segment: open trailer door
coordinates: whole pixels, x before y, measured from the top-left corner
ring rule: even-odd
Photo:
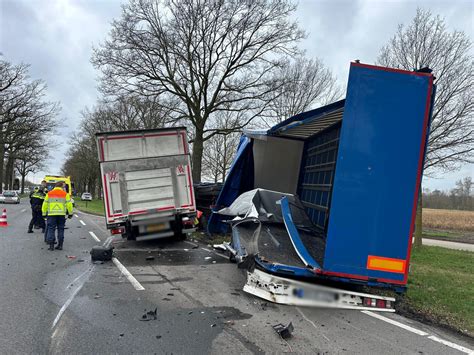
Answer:
[[[324,262],[324,274],[350,278],[363,279],[375,282],[387,282],[397,284],[406,284],[415,218],[430,118],[433,93],[433,74],[407,71],[352,63],[350,72],[334,180]]]

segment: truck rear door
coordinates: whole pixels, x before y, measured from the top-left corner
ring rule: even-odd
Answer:
[[[106,212],[108,223],[117,223],[130,216],[158,214],[167,211],[177,211],[181,210],[194,211],[195,207],[191,173],[189,151],[187,146],[185,129],[168,129],[138,132],[121,132],[98,135],[98,146],[101,163],[101,170],[103,182]]]
[[[350,72],[339,146],[329,218],[327,242],[324,261],[325,274],[336,276],[401,284],[406,284],[413,231],[431,110],[433,86],[433,76],[427,73],[411,72],[352,63]]]

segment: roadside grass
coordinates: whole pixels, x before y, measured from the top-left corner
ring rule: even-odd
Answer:
[[[192,233],[190,237],[195,240],[204,243],[213,245],[214,244],[221,244],[225,242],[230,242],[231,239],[230,234],[220,234],[210,235],[202,231],[197,231],[193,233]]]
[[[93,214],[100,215],[104,215],[105,213],[104,205],[103,200],[99,200],[95,199],[91,201],[84,201],[77,199],[75,199],[75,207],[81,211]]]
[[[474,337],[474,253],[466,251],[461,251],[429,246],[423,246],[412,249],[411,266],[408,282],[408,289],[406,294],[398,298],[401,313],[408,313],[458,330]]]
[[[429,229],[436,229],[446,231],[446,230],[453,231],[457,231],[474,232],[474,211],[449,210],[439,209],[431,209],[423,208],[423,227]]]

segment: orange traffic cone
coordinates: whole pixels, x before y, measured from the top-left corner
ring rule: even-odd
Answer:
[[[3,209],[3,212],[0,218],[0,227],[4,227],[8,226],[7,218],[6,209]]]

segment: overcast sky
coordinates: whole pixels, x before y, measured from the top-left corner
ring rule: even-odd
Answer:
[[[77,128],[82,108],[94,105],[98,95],[96,84],[97,73],[90,63],[92,45],[97,45],[106,38],[112,19],[120,16],[120,0],[0,0],[0,51],[5,59],[14,63],[22,62],[31,64],[30,76],[46,80],[50,100],[59,101],[62,107],[59,144],[49,165],[48,173],[59,173],[67,148],[69,135]],[[399,23],[409,23],[415,14],[417,6],[444,17],[450,29],[464,30],[473,39],[473,1],[381,1],[333,0],[329,1],[301,0],[296,14],[299,24],[309,35],[301,44],[309,57],[319,57],[332,69],[342,85],[347,79],[350,60],[358,59],[366,63],[373,63],[380,49],[395,32]],[[455,180],[468,175],[473,176],[473,166],[464,166],[461,171],[444,175],[437,179],[424,179],[424,187],[448,189],[453,186]],[[42,177],[42,173],[35,176],[35,181]]]

